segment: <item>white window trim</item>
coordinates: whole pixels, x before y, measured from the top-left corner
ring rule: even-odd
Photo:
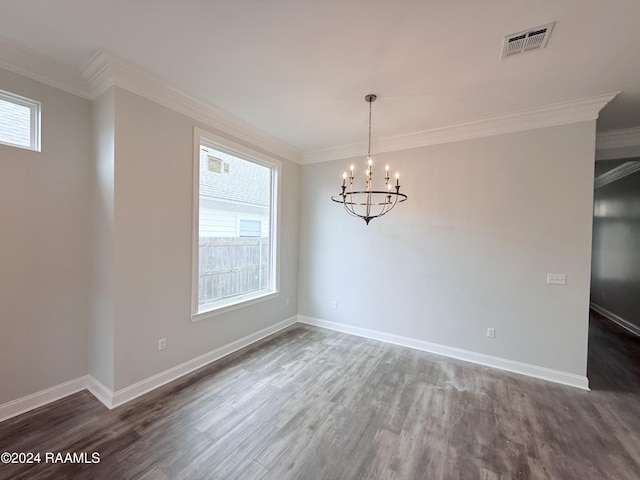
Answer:
[[[226,313],[233,310],[279,297],[280,288],[280,244],[281,190],[279,185],[282,168],[282,162],[270,156],[206,130],[194,126],[192,222],[192,271],[191,300],[191,322],[197,322]],[[215,149],[274,169],[274,173],[272,180],[272,211],[270,229],[272,239],[272,261],[271,270],[273,289],[272,291],[243,295],[231,298],[226,301],[213,302],[210,310],[198,312],[199,260],[198,256],[199,248],[199,196],[200,166],[200,146],[202,142]]]
[[[28,147],[24,145],[12,143],[13,142],[0,141],[0,144],[40,152],[41,150],[41,103],[37,101],[2,90],[0,90],[0,99],[4,100],[11,103],[29,108],[31,113],[30,116],[30,144]]]

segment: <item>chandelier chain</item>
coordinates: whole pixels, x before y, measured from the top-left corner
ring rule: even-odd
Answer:
[[[371,147],[372,127],[372,101],[374,100],[370,100],[369,103],[369,115],[368,136],[368,151],[367,158],[369,158],[371,153]]]

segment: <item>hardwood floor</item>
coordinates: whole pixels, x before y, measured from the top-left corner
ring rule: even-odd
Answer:
[[[168,385],[110,412],[85,391],[0,424],[0,451],[41,453],[43,462],[33,465],[0,465],[1,479],[246,479],[255,480],[318,479],[640,479],[640,340],[592,313],[590,334],[589,375],[592,393],[353,336],[300,325]],[[98,464],[45,464],[45,452],[81,452],[101,454]]]

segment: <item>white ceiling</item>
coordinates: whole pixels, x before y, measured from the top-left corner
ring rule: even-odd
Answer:
[[[640,1],[636,0],[225,0],[57,0],[53,3],[34,0],[0,0],[0,35],[78,70],[101,48],[128,59],[174,87],[230,113],[305,152],[366,141],[367,106],[363,96],[372,92],[379,96],[373,107],[374,138],[413,132],[616,91],[622,91],[601,113],[597,129],[607,131],[640,126]],[[503,36],[551,22],[557,21],[546,49],[500,60]]]

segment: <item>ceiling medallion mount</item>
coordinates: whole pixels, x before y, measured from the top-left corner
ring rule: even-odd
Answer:
[[[365,183],[364,190],[353,190],[355,176],[353,163],[350,167],[350,173],[344,172],[342,185],[340,193],[331,197],[334,202],[342,203],[345,209],[351,216],[362,218],[368,226],[371,219],[383,216],[392,209],[396,204],[407,200],[407,195],[400,193],[399,172],[395,173],[396,185],[391,185],[389,174],[390,168],[388,164],[385,166],[384,189],[375,190],[373,186],[373,161],[371,155],[371,126],[372,112],[371,105],[378,97],[374,94],[365,95],[365,100],[369,105],[369,120],[367,166],[365,173]],[[346,184],[349,179],[349,185]]]

